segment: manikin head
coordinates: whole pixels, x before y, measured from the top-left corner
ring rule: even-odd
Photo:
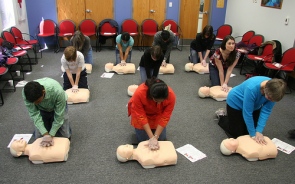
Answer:
[[[221,142],[220,147],[220,151],[221,149],[222,154],[227,155],[232,155],[230,154],[235,153],[239,145],[239,143],[237,139],[229,138],[231,139],[226,139]]]
[[[27,142],[25,140],[21,139],[22,140],[14,140],[11,144],[10,149],[10,153],[13,155],[11,156],[17,157],[21,156],[25,150],[26,146],[27,146]]]
[[[128,86],[127,92],[129,96],[133,96],[134,93],[138,87],[138,85],[134,85],[136,84]]]
[[[114,64],[112,63],[107,63],[105,66],[105,71],[107,72],[111,72],[113,70]]]
[[[210,88],[205,86],[204,87],[200,87],[198,93],[199,97],[203,98],[211,96],[210,95]]]
[[[185,66],[185,71],[187,71],[188,72],[193,70],[193,63],[187,63]]]
[[[126,144],[127,145],[122,145],[117,148],[117,159],[121,162],[125,162],[129,160],[132,160],[133,151],[134,149],[132,145]]]

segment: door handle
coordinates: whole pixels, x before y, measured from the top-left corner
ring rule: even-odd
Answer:
[[[152,9],[150,11],[151,13],[155,13],[156,11]]]
[[[87,14],[88,13],[89,13],[93,12],[89,9],[86,9]]]

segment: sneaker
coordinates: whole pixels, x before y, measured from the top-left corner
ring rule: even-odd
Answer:
[[[295,129],[291,129],[293,130],[289,130],[288,133],[288,134],[290,137],[291,138],[295,139]]]

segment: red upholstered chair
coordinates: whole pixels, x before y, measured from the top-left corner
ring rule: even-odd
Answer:
[[[231,35],[232,33],[232,26],[227,24],[223,24],[225,25],[221,25],[216,31],[216,41],[220,41],[221,42],[227,35]]]
[[[162,28],[163,30],[166,26],[170,25],[171,27],[170,26],[170,31],[172,31],[177,38],[176,48],[181,51],[182,51],[183,41],[182,37],[182,33],[181,29],[175,21],[171,19],[166,19],[168,20],[164,20],[162,24]],[[179,44],[181,40],[181,44],[179,46]]]
[[[21,66],[21,71],[24,72],[31,72],[32,70],[32,64],[31,59],[27,53],[27,51],[23,49],[22,49],[25,45],[21,45],[21,47],[15,45],[15,41],[14,43],[12,38],[11,40],[11,32],[9,36],[9,34],[5,34],[8,39],[7,41],[9,41],[14,44],[14,49],[18,50],[19,51],[12,52],[12,56],[18,58],[18,62],[14,64],[17,64]],[[28,65],[29,67],[29,69],[25,70],[23,68],[24,65]],[[2,46],[4,39],[2,38],[0,38],[0,45]],[[2,37],[3,37],[3,33],[5,32],[2,32]],[[28,58],[24,58],[25,55]],[[29,45],[27,45],[27,46],[31,46]]]
[[[59,50],[59,46],[57,34],[57,27],[56,23],[53,20],[47,19],[40,21],[39,29],[39,33],[36,35],[39,37],[45,38],[46,37],[53,37],[54,39],[55,47],[54,51],[56,54]],[[46,49],[45,47],[44,49]],[[41,50],[42,52],[42,49]]]
[[[118,35],[118,24],[115,20],[111,19],[104,19],[99,23],[97,31],[98,43],[99,51],[101,50],[101,46],[105,41],[108,38],[113,38],[115,43],[116,36]]]
[[[156,21],[152,19],[147,19],[143,20],[143,21],[141,25],[141,31],[142,41],[141,39],[142,44],[141,44],[142,46],[143,51],[144,49],[144,42],[145,37],[149,36],[150,37],[154,37],[154,36],[158,31],[158,25]]]
[[[252,48],[256,47],[258,52],[258,49],[264,41],[264,36],[262,35],[257,34],[257,35],[252,36],[250,40],[249,41],[248,45],[250,46],[254,46]],[[243,59],[241,64],[240,73],[241,75],[247,73],[249,73],[249,71],[247,71],[243,72],[243,69],[245,65],[245,63],[247,60],[247,55],[251,54],[252,50],[246,50],[246,52]],[[258,53],[257,54],[253,54],[253,55],[257,55]]]
[[[255,31],[251,30],[249,31],[247,31],[247,32],[242,35],[244,36],[238,36],[234,38],[237,38],[242,37],[241,41],[238,43],[242,43],[241,42],[246,45],[248,45],[250,39],[255,35]]]
[[[277,77],[280,73],[280,77],[282,77],[287,83],[288,79],[288,74],[286,73],[290,73],[294,71],[295,63],[295,48],[290,48],[284,52],[282,58],[281,63],[264,63],[265,68],[269,70],[268,74],[275,72],[273,76],[270,77]],[[289,89],[290,91],[291,93],[291,89]]]
[[[96,36],[97,26],[96,27],[96,22],[94,20],[90,19],[85,19],[81,21],[78,27],[79,30],[85,35],[89,37],[94,36]],[[96,51],[97,49],[97,36],[96,38]]]
[[[38,40],[38,39],[33,36],[26,33],[22,33],[17,27],[12,27],[11,26],[10,31],[15,38],[16,44],[19,45],[32,45],[32,47],[35,57],[35,62],[38,63],[37,52],[38,54],[37,49],[37,45],[40,49],[41,47],[41,46]],[[30,37],[30,40],[28,40],[24,39],[23,35],[26,35]],[[29,48],[28,46],[26,50],[30,49],[30,47]],[[42,58],[42,55],[41,56]]]
[[[138,46],[139,44],[139,30],[138,26],[139,27],[137,22],[133,19],[126,19],[122,22],[121,27],[121,33],[126,32],[128,32],[133,38],[136,37],[138,38],[137,41]]]
[[[66,19],[59,22],[57,29],[58,29],[57,33],[58,31],[58,38],[66,38],[68,40],[73,36],[76,29],[76,25],[75,24],[72,20],[68,19]]]

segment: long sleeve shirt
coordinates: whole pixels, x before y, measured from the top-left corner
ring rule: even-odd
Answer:
[[[85,35],[83,36],[85,36],[85,40],[83,46],[81,50],[77,50],[80,51],[84,56],[85,57],[86,57],[91,47],[91,41],[89,37]],[[73,45],[72,39],[74,38],[71,38],[70,41],[71,45]]]
[[[144,67],[146,71],[146,75],[149,80],[151,77],[151,69],[153,69],[153,76],[156,77],[158,76],[159,70],[163,60],[163,54],[158,60],[154,61],[151,56],[151,48],[150,48],[146,50],[141,58],[139,65],[139,66]]]
[[[206,51],[207,50],[211,50],[211,48],[212,48],[216,37],[215,36],[214,34],[212,39],[211,37],[208,38],[203,38],[201,33],[199,33],[196,35],[196,39],[194,39],[191,43],[190,47],[198,52]]]
[[[166,51],[164,56],[164,60],[168,60],[167,59],[169,56],[173,46],[173,44],[175,40],[175,36],[173,32],[169,31],[170,35],[169,39],[165,42],[163,40],[161,36],[162,31],[158,31],[154,36],[154,39],[152,45],[153,46],[157,45],[161,47],[162,49],[162,50]]]
[[[245,81],[239,85],[234,87],[229,93],[227,97],[227,104],[231,107],[237,110],[241,110],[242,112],[245,123],[250,136],[255,136],[256,132],[262,133],[273,107],[275,103],[265,98],[265,96],[261,92],[261,84],[263,81],[270,80],[270,77],[258,76],[257,77],[253,77]],[[257,110],[261,108],[259,117],[256,129],[254,126],[253,111]]]
[[[64,113],[66,109],[66,106],[67,96],[65,92],[62,87],[57,81],[50,78],[42,78],[40,79],[34,80],[44,87],[45,93],[44,99],[38,104],[36,106],[34,103],[27,101],[24,93],[24,89],[22,92],[22,96],[24,100],[25,106],[27,107],[29,114],[35,125],[42,135],[46,133],[47,131],[44,125],[41,114],[40,115],[40,110],[50,112],[54,111],[54,120],[52,124],[52,126],[49,132],[50,136],[55,136],[55,135],[58,130],[62,125],[64,122]]]
[[[175,93],[173,91],[169,86],[168,89],[168,98],[163,101],[164,102],[158,103],[154,101],[155,100],[147,98],[147,92],[148,88],[143,82],[136,90],[132,97],[128,103],[128,116],[132,115],[131,116],[131,125],[136,128],[138,129],[142,129],[145,124],[149,123],[151,129],[156,129],[158,125],[159,125],[165,128],[168,123],[172,114],[175,105],[176,99]]]

